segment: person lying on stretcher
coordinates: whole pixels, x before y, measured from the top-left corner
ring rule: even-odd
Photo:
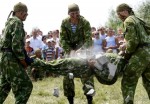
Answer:
[[[84,78],[83,77],[88,79],[90,76],[95,75],[96,79],[102,84],[110,85],[114,84],[117,80],[118,76],[123,72],[124,67],[126,63],[126,62],[123,57],[120,56],[116,54],[112,53],[100,53],[102,54],[98,54],[93,57],[89,58],[76,57],[60,59],[48,62],[46,62],[37,58],[38,59],[34,59],[34,62],[30,66],[41,70],[48,70],[52,73],[61,75],[66,76],[70,74],[68,73],[72,73],[73,75],[73,77],[82,78],[80,77]]]

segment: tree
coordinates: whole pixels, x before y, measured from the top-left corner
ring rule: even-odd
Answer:
[[[106,23],[106,26],[109,27],[110,27],[116,30],[117,28],[122,27],[122,23],[120,19],[118,18],[116,13],[115,10],[112,9],[110,12],[108,20]]]
[[[150,24],[150,0],[145,0],[147,1],[144,1],[140,4],[135,12],[135,13],[138,17],[142,19],[146,22]],[[109,15],[108,21],[106,23],[106,27],[110,27],[114,29],[116,29],[120,27],[122,28],[123,24],[122,26],[122,21],[118,18],[116,13],[115,10],[111,9]]]
[[[146,0],[144,3],[143,1],[141,5],[139,5],[137,12],[136,11],[137,16],[141,18],[146,22],[150,24],[150,0]]]

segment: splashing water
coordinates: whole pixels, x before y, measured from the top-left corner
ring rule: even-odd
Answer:
[[[70,53],[69,58],[79,58],[86,59],[95,58],[95,56],[92,50],[90,49],[86,49],[82,50],[84,49],[80,50],[82,49],[76,51],[72,50]]]

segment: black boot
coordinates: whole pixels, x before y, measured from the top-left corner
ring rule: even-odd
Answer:
[[[93,97],[88,95],[86,95],[87,100],[88,104],[92,104]]]
[[[69,102],[69,104],[74,104],[74,97],[72,96],[68,96],[67,98]]]

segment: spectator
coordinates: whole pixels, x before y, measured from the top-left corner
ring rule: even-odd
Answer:
[[[56,47],[59,47],[59,38],[57,37],[58,35],[57,31],[55,29],[52,33],[52,41],[53,39],[56,43]]]
[[[25,40],[30,38],[30,35],[26,34],[25,39]]]
[[[46,36],[42,36],[42,50],[44,46],[45,47],[47,44],[46,42],[47,38]]]
[[[32,33],[32,37],[30,39],[30,45],[34,50],[41,49],[42,49],[42,42],[37,36],[38,29],[37,28],[33,28]]]
[[[43,32],[39,29],[37,29],[37,39],[38,37],[41,41],[42,40]]]
[[[49,31],[47,37],[47,39],[52,39],[53,35],[52,36],[53,32],[51,31]]]
[[[42,79],[44,75],[43,71],[40,70],[35,68],[32,68],[31,71],[31,77],[32,81],[37,81],[38,79],[41,80],[42,80]],[[42,54],[40,49],[36,49],[38,50],[35,50],[35,54],[32,56],[30,57],[34,58],[37,58],[42,59]]]
[[[117,38],[120,45],[124,43],[124,39],[123,32],[122,28],[118,28],[117,31],[116,38]]]
[[[52,45],[52,39],[47,39],[46,43],[47,41],[47,46],[43,49],[43,53],[45,57],[43,58],[47,61],[50,61],[55,60],[55,54],[54,47]]]
[[[56,45],[56,41],[52,39],[52,44],[51,42],[53,49],[54,47],[55,54],[55,58],[56,60],[59,56],[60,52],[59,46]]]
[[[96,31],[96,28],[95,27],[91,27],[91,31],[94,32]]]
[[[58,29],[56,29],[57,38],[59,39],[59,37],[60,33]]]
[[[29,57],[33,55],[34,53],[34,51],[32,47],[30,47],[30,39],[26,39],[25,44],[25,49],[27,53],[27,54]]]
[[[100,36],[101,39],[105,39],[106,37],[106,32],[104,27],[101,27],[98,29]]]
[[[93,40],[93,53],[96,54],[103,52],[104,52],[102,48],[102,41],[103,41],[100,37],[98,32],[95,32]]]
[[[117,38],[115,38],[115,36],[113,34],[113,29],[109,28],[107,30],[107,37],[104,39],[102,44],[104,44],[102,46],[105,52],[106,51],[109,49],[112,49],[113,51],[113,53],[118,53],[119,44]]]
[[[43,58],[47,61],[50,61],[55,60],[55,50],[53,46],[52,45],[52,39],[47,39],[47,47],[46,45],[45,49],[42,50],[43,54],[42,56],[46,56]],[[48,72],[50,71],[46,71],[45,73],[46,77],[53,76],[53,74],[51,73]]]

